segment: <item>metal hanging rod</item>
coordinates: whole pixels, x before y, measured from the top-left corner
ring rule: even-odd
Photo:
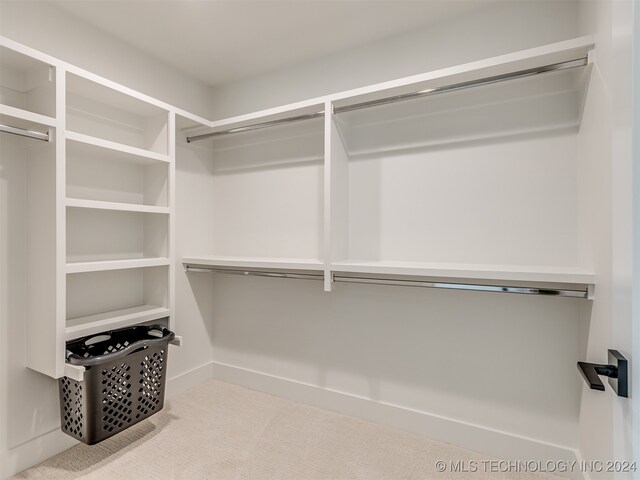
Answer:
[[[438,282],[411,280],[389,279],[345,276],[333,274],[333,282],[403,286],[474,291],[505,293],[535,295],[580,298],[588,298],[588,290],[577,290],[542,288],[488,285]]]
[[[44,141],[49,141],[49,134],[47,131],[46,133],[24,129],[7,125],[0,124],[0,132],[31,138]]]
[[[265,128],[278,125],[312,119],[322,117],[324,116],[324,111],[319,111],[313,113],[293,116],[276,120],[262,122],[215,132],[191,136],[186,137],[188,143],[216,136],[249,131]]]
[[[184,264],[185,271],[189,273],[218,273],[235,275],[279,278],[294,279],[317,280],[324,280],[324,274],[275,272],[254,270],[236,269],[226,269],[214,267],[202,266],[195,266],[188,264]]]
[[[417,91],[349,105],[334,107],[334,113],[339,113],[392,103],[402,101],[461,90],[479,86],[488,85],[505,81],[528,77],[540,74],[585,66],[588,64],[588,57],[584,57],[579,59],[508,73],[484,78]]]
[[[334,107],[332,112],[341,113],[376,106],[423,97],[497,83],[541,74],[586,66],[588,62],[588,56],[577,59],[493,76],[412,92],[349,105]],[[217,136],[260,129],[283,124],[316,118],[324,116],[324,110],[314,113],[294,116],[275,120],[262,122],[210,133],[191,136],[186,137],[188,143]]]
[[[447,282],[438,282],[414,280],[406,280],[391,278],[374,278],[339,275],[334,273],[332,277],[333,282],[399,286],[445,289],[502,293],[579,298],[589,298],[588,289],[580,290],[529,287],[517,286],[508,286],[477,284],[471,284]],[[231,269],[185,264],[185,271],[191,273],[217,273],[237,275],[310,280],[323,280],[324,275],[320,273],[292,273],[261,270]]]

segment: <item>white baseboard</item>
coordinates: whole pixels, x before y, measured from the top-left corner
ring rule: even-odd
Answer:
[[[57,429],[33,439],[27,442],[2,453],[0,456],[0,477],[4,479],[8,478],[70,448],[80,442],[65,434],[61,430]]]
[[[444,417],[387,403],[376,401],[346,393],[217,362],[211,362],[169,379],[166,389],[166,398],[170,399],[211,378],[246,387],[377,423],[394,427],[436,440],[499,458],[527,460],[538,459],[572,462],[581,458],[577,452],[570,448]],[[79,443],[59,430],[55,430],[0,454],[0,478],[4,479],[41,462]],[[584,480],[580,471],[564,475],[570,478]]]
[[[168,380],[165,393],[165,398],[170,399],[178,395],[183,393],[187,390],[204,382],[213,378],[213,367],[212,363],[207,363],[191,370],[175,376]]]
[[[0,453],[0,478],[4,480],[14,475],[70,448],[80,442],[63,433],[59,428],[33,439],[23,444],[4,452]],[[212,364],[209,363],[169,379],[166,386],[165,398],[169,399],[203,382],[212,378]]]
[[[504,459],[525,461],[536,460],[573,462],[577,460],[577,452],[571,448],[484,427],[437,415],[400,406],[373,400],[343,392],[332,390],[226,364],[213,362],[212,367],[213,378],[319,407],[414,433],[438,441],[455,445],[466,449]],[[583,480],[581,472],[555,473],[570,478]]]

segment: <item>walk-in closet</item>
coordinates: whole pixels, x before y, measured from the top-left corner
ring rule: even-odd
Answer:
[[[0,472],[3,479],[254,479],[258,480],[640,479],[640,376],[633,363],[640,353],[640,8],[637,0],[206,1],[0,0]]]

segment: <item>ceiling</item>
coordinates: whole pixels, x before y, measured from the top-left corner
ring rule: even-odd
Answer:
[[[399,34],[477,10],[496,0],[266,0],[84,0],[49,0],[55,5],[99,29],[174,67],[212,86],[253,76]]]

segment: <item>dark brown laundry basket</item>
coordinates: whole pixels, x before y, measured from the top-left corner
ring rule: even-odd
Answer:
[[[67,343],[66,362],[86,367],[83,380],[78,382],[65,376],[59,379],[61,426],[62,431],[86,444],[95,444],[110,437],[163,409],[169,341],[176,337],[174,333],[159,325],[129,327],[80,338]]]

